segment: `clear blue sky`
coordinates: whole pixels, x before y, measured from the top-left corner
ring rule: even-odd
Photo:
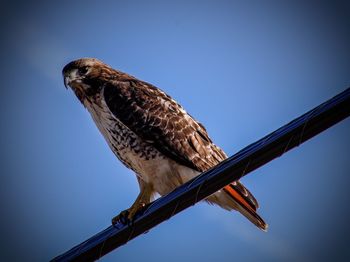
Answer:
[[[326,4],[297,1],[223,1],[33,1],[11,1],[11,4],[2,3],[1,10],[1,119],[1,208],[0,261],[45,261],[67,250],[108,226],[112,217],[131,205],[138,193],[138,186],[134,175],[114,157],[88,114],[71,92],[64,88],[61,70],[66,63],[79,57],[96,57],[117,68],[160,87],[176,99],[196,118],[206,126],[212,139],[230,155],[350,86],[350,9],[348,1]],[[183,261],[324,261],[349,259],[350,228],[349,224],[350,120],[348,119],[244,178],[243,181],[259,200],[261,207],[259,212],[270,225],[268,233],[263,233],[237,213],[230,213],[203,203],[196,205],[104,257],[101,261]]]

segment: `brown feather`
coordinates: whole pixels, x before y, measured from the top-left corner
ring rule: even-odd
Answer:
[[[76,69],[85,68],[89,63],[89,70],[87,75],[82,76],[81,85],[86,85],[85,94],[81,87],[74,89],[81,102],[97,94],[103,89],[102,97],[111,113],[128,129],[129,141],[141,138],[144,148],[156,149],[165,156],[180,164],[200,172],[208,170],[227,158],[226,154],[212,142],[204,126],[187,113],[181,106],[168,95],[156,87],[127,74],[113,69],[107,65],[95,59],[81,59],[70,63],[63,69],[63,73]],[[259,205],[254,196],[238,181],[224,187],[225,191],[239,204],[245,209],[237,209],[251,220],[258,219],[254,222],[262,220],[255,212]],[[128,165],[128,160],[118,156],[122,161]]]

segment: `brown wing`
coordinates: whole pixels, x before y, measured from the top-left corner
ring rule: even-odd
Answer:
[[[225,153],[213,143],[209,137],[205,128],[195,120],[177,103],[174,100],[159,89],[145,82],[130,77],[123,79],[123,81],[112,81],[106,84],[104,94],[105,100],[107,105],[113,114],[122,122],[140,137],[152,144],[161,152],[167,156],[185,165],[201,172],[213,167],[226,158]]]
[[[211,141],[204,126],[198,122],[191,116],[176,102],[169,96],[159,89],[150,84],[136,79],[127,75],[125,75],[117,81],[108,82],[105,86],[104,96],[107,105],[113,114],[122,122],[140,137],[152,144],[162,153],[177,162],[201,172],[208,170],[227,158],[225,153]],[[252,194],[238,181],[229,185],[241,195],[254,210],[258,207],[258,203]]]

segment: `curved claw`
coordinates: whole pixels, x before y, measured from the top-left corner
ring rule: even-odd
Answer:
[[[125,225],[125,224],[129,224],[130,223],[129,216],[129,210],[125,210],[121,212],[120,213],[120,214],[114,217],[111,222],[112,222],[112,225],[114,225],[120,222],[121,223]]]
[[[142,213],[148,205],[142,204],[138,206],[134,205],[130,208],[121,212],[120,213],[119,215],[115,216],[112,220],[112,224],[114,225],[120,222],[121,223],[125,225],[132,225],[136,218],[138,214]]]

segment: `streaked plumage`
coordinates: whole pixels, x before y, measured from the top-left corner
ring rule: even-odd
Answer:
[[[98,60],[90,58],[84,58],[72,62],[66,65],[63,70],[65,85],[69,85],[81,102],[88,110],[113,152],[127,167],[132,169],[137,175],[141,191],[133,206],[129,210],[128,218],[132,218],[136,211],[144,205],[149,203],[152,195],[156,193],[164,195],[172,191],[178,186],[206,170],[218,164],[227,157],[225,153],[211,141],[205,128],[191,116],[176,102],[161,90],[150,84],[114,69]],[[266,230],[267,225],[255,212],[258,207],[258,203],[252,194],[239,182],[231,184],[209,197],[207,201],[218,205],[228,210],[236,209],[261,229]]]

